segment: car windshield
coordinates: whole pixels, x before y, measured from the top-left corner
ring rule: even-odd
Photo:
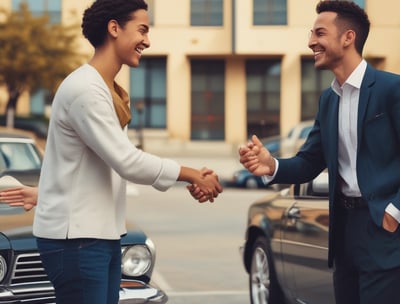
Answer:
[[[0,171],[9,170],[27,170],[36,169],[40,168],[41,162],[32,144],[28,143],[20,143],[0,142]]]

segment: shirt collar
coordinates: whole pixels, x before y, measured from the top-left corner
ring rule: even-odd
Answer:
[[[362,81],[367,67],[367,62],[363,59],[360,63],[354,70],[351,74],[343,84],[341,87],[336,78],[332,81],[331,86],[332,90],[338,95],[341,96],[342,92],[342,89],[345,84],[347,84],[357,89],[361,88]]]

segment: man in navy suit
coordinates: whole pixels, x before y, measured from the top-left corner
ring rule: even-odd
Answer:
[[[334,285],[336,302],[342,304],[400,303],[400,297],[400,170],[400,76],[386,72],[375,70],[362,57],[363,48],[369,32],[370,23],[366,14],[361,8],[352,2],[327,0],[319,2],[316,9],[318,14],[309,39],[309,46],[314,55],[316,69],[330,69],[336,76],[331,86],[320,96],[319,107],[314,126],[307,140],[296,156],[286,159],[275,159],[254,135],[249,143],[239,149],[240,162],[252,173],[263,177],[266,182],[277,183],[301,183],[309,181],[328,167],[329,176],[330,228],[328,265],[334,268]]]

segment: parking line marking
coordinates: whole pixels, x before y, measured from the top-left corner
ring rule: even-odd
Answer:
[[[250,291],[246,290],[241,290],[243,291],[237,290],[213,290],[211,291],[186,291],[188,292],[182,291],[171,291],[167,292],[168,297],[169,296],[180,297],[203,296],[217,296],[238,295],[248,295]]]

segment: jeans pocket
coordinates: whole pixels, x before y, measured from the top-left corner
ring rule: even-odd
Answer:
[[[84,249],[95,245],[101,241],[99,239],[91,238],[83,238],[81,239],[80,240],[79,249]]]

